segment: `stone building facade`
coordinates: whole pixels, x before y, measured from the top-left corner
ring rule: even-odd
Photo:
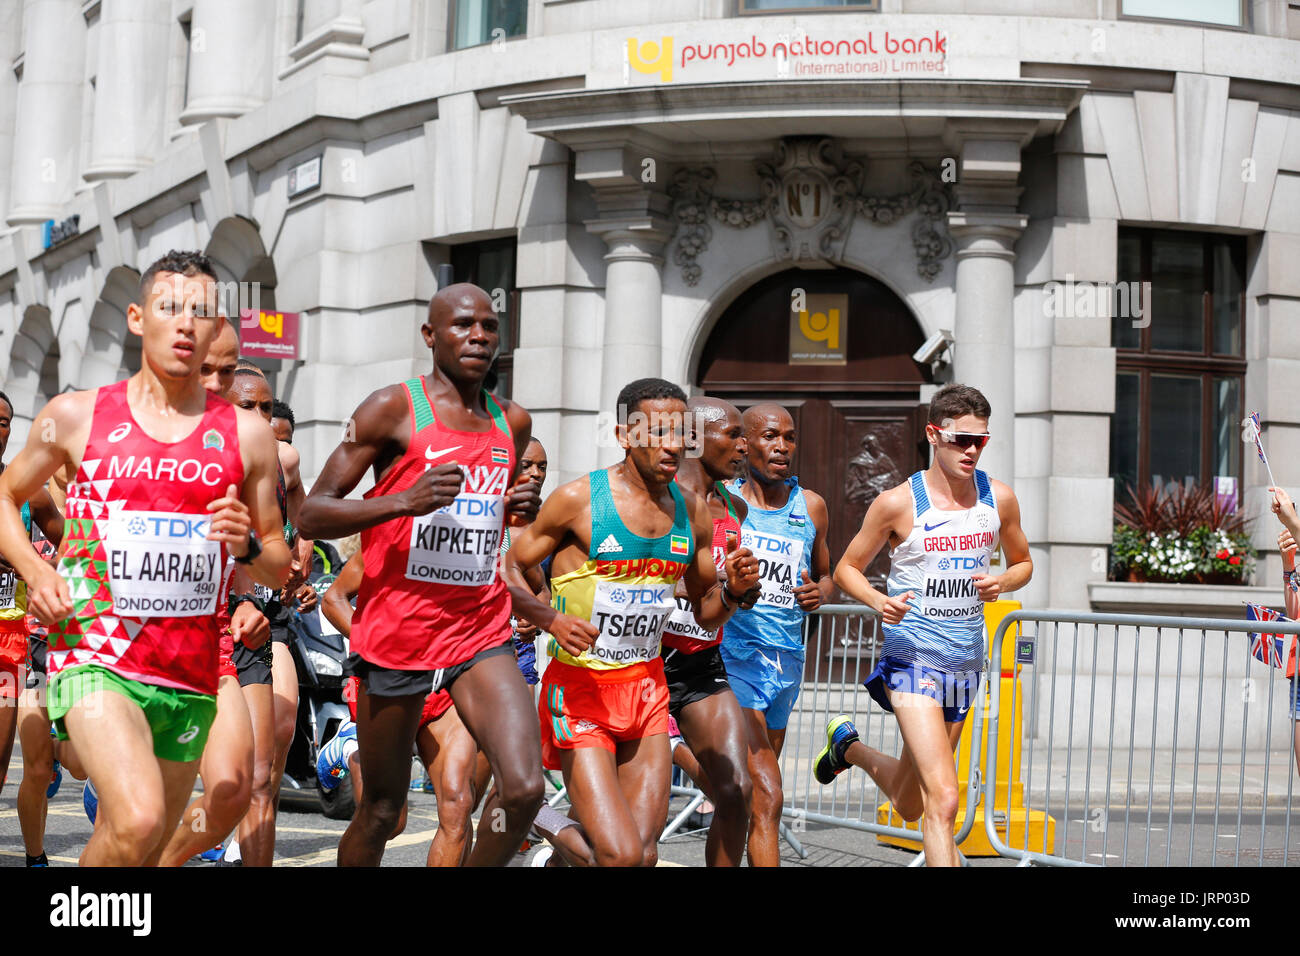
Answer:
[[[278,393],[295,407],[308,480],[339,440],[341,424],[372,388],[428,369],[419,328],[441,264],[496,291],[508,323],[501,388],[530,409],[561,481],[614,455],[602,434],[619,387],[649,373],[744,403],[771,397],[797,410],[804,481],[832,499],[841,548],[877,491],[923,464],[922,407],[937,383],[958,379],[982,387],[995,407],[985,467],[1015,484],[1037,569],[1026,604],[1084,609],[1098,601],[1118,479],[1237,477],[1245,507],[1262,510],[1264,475],[1237,435],[1244,412],[1260,411],[1278,480],[1300,484],[1300,410],[1286,398],[1300,354],[1300,11],[1283,0],[1040,0],[876,0],[872,3],[706,0],[0,0],[0,189],[7,230],[0,241],[0,381],[16,405],[15,444],[51,394],[108,383],[139,365],[123,319],[141,268],[170,247],[206,249],[230,283],[256,283],[263,307],[303,313],[300,360],[268,363]],[[1146,309],[1111,304],[1147,282]],[[1275,581],[1276,553],[1260,566]],[[1273,546],[1264,521],[1256,543]]]

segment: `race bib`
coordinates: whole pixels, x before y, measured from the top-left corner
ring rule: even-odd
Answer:
[[[495,581],[498,549],[501,543],[505,498],[501,495],[462,493],[447,507],[413,519],[405,577],[411,580],[462,586],[485,586]]]
[[[626,664],[651,660],[659,655],[661,636],[668,618],[676,605],[672,584],[664,582],[633,583],[597,581],[590,621],[599,628],[600,634],[587,653],[600,660],[615,664]]]
[[[207,539],[210,516],[119,509],[110,515],[105,543],[114,614],[131,617],[195,617],[213,614],[221,573],[221,544]]]
[[[706,642],[715,640],[717,636],[717,631],[710,631],[700,626],[696,620],[689,598],[678,596],[664,628],[664,633]]]
[[[0,572],[0,610],[10,610],[16,608],[17,575],[11,571]]]
[[[923,616],[932,620],[962,620],[974,617],[982,617],[984,609],[972,576],[968,574],[958,576],[939,574],[927,571],[920,609]]]
[[[804,545],[803,540],[757,532],[747,528],[742,530],[742,545],[750,549],[759,562],[759,569],[761,594],[756,604],[789,609],[795,607],[794,589],[799,586]]]

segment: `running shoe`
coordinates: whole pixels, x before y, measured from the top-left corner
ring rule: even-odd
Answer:
[[[83,805],[87,816],[93,827],[96,820],[98,803],[97,793],[91,781],[88,779],[85,783],[83,790]]]
[[[317,763],[317,773],[322,789],[330,791],[337,787],[340,780],[348,774],[348,757],[357,750],[356,723],[350,720],[343,723],[336,734],[320,751]]]
[[[827,745],[818,756],[814,768],[814,778],[823,785],[829,785],[838,774],[848,769],[849,765],[843,756],[848,746],[859,739],[859,735],[850,718],[846,715],[839,715],[827,723]]]
[[[542,846],[533,856],[529,862],[529,867],[546,867],[554,852],[553,848],[546,846]]]
[[[214,847],[197,855],[198,859],[211,863],[217,862],[223,858],[224,854],[224,845],[220,843]]]

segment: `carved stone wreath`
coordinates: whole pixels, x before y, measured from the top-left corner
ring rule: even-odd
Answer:
[[[953,248],[944,228],[952,198],[937,172],[914,160],[909,166],[911,189],[893,196],[863,195],[864,164],[844,157],[837,142],[831,138],[794,137],[781,141],[774,161],[756,163],[763,195],[758,199],[729,199],[713,196],[716,173],[711,167],[688,167],[677,170],[670,184],[675,245],[673,259],[688,286],[697,285],[703,273],[698,261],[713,236],[711,222],[742,230],[766,218],[771,224],[778,258],[793,261],[840,261],[855,214],[878,226],[890,226],[914,211],[919,214],[912,230],[912,244],[918,260],[918,274],[933,282]],[[812,212],[805,212],[800,201],[806,198],[816,204]]]

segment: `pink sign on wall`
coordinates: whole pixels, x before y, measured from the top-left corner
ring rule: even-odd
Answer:
[[[298,356],[299,332],[299,313],[241,309],[240,336],[240,356],[296,360]]]

